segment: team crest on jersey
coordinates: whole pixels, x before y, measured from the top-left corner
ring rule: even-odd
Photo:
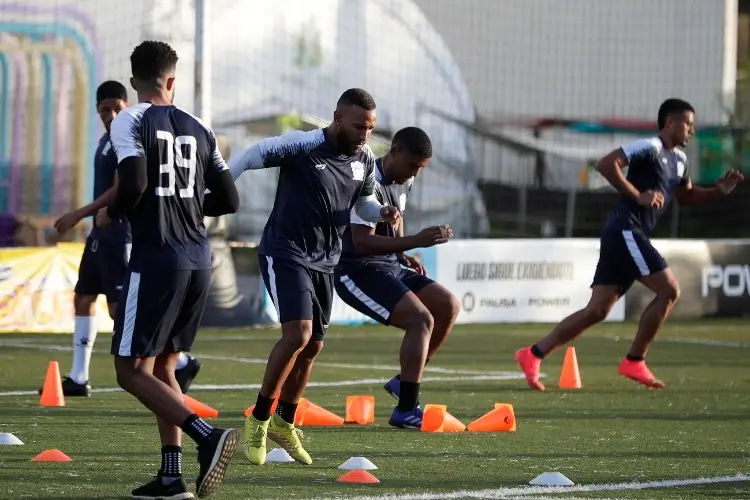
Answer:
[[[678,161],[677,164],[677,173],[678,177],[682,177],[684,175],[685,169],[685,165],[682,161]]]
[[[399,197],[398,204],[399,202],[399,209],[402,213],[405,210],[406,206],[407,197],[406,193],[401,193]]]
[[[359,181],[364,180],[365,168],[364,164],[358,161],[355,161],[351,163],[352,174],[352,178]]]

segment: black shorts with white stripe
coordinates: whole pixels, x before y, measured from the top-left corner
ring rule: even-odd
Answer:
[[[434,282],[430,278],[398,266],[369,263],[363,266],[350,266],[337,268],[335,276],[335,289],[340,298],[351,307],[383,325],[390,325],[390,317],[398,302],[409,292],[417,294],[423,289]]]
[[[114,324],[111,353],[116,356],[142,358],[156,356],[164,352],[175,352],[190,351],[200,324],[208,295],[211,278],[211,269],[152,272],[130,272],[125,281]]]
[[[603,233],[600,242],[600,255],[593,281],[591,286],[604,285],[613,285],[619,287],[621,297],[629,290],[634,281],[666,269],[669,265],[652,244],[650,240],[642,231],[629,229],[622,230],[608,227]]]
[[[333,302],[333,274],[313,270],[293,260],[260,255],[259,262],[261,273],[267,290],[276,309],[280,323],[302,320],[312,320],[312,339],[317,340],[323,340],[330,320]]]

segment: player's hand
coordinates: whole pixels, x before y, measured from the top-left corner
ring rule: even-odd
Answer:
[[[453,235],[453,230],[447,225],[441,225],[439,226],[434,226],[426,228],[419,232],[415,237],[416,242],[420,248],[424,248],[439,244],[446,243]]]
[[[744,180],[744,175],[740,172],[736,170],[730,170],[723,175],[716,183],[716,187],[722,194],[727,195],[731,193],[735,189],[738,184]]]
[[[661,209],[664,205],[664,196],[662,192],[658,191],[649,190],[640,193],[637,201],[639,205],[647,207],[655,207]]]
[[[78,224],[82,218],[78,212],[79,211],[72,211],[65,214],[56,220],[53,227],[57,230],[58,234],[64,234]]]
[[[95,224],[97,228],[104,229],[108,228],[111,224],[111,220],[107,212],[107,206],[99,210],[96,216],[95,220]]]
[[[406,267],[412,270],[421,275],[425,276],[427,275],[426,270],[421,262],[417,259],[408,255],[403,254],[400,259],[400,263]]]
[[[380,214],[384,221],[392,224],[396,228],[400,225],[401,221],[401,214],[399,210],[395,207],[391,206],[385,206],[381,209]]]

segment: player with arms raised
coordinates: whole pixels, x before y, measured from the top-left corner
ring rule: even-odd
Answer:
[[[421,428],[423,411],[418,403],[419,389],[424,366],[444,343],[460,311],[458,300],[445,288],[427,277],[421,263],[403,252],[447,242],[452,236],[452,230],[447,226],[427,227],[414,236],[404,237],[403,223],[396,228],[388,222],[374,223],[363,220],[352,210],[350,225],[344,234],[342,256],[335,272],[335,289],[344,302],[381,324],[394,326],[406,331],[400,351],[401,373],[387,383],[384,388],[399,401],[389,421],[391,425],[401,428]],[[432,155],[431,141],[424,131],[416,127],[407,127],[397,132],[393,138],[389,153],[376,161],[376,177],[375,192],[380,203],[397,207],[403,216],[410,190],[418,173],[427,166]]]
[[[118,160],[119,182],[115,202],[99,211],[96,222],[100,228],[127,215],[131,225],[133,246],[123,293],[123,302],[116,315],[112,347],[118,383],[156,415],[162,446],[162,464],[155,480],[133,490],[133,497],[143,499],[180,499],[193,498],[181,476],[181,428],[197,443],[199,468],[195,491],[199,497],[208,496],[220,486],[239,438],[239,431],[215,429],[192,412],[185,404],[174,374],[179,352],[191,350],[205,306],[211,277],[211,252],[203,221],[204,215],[215,216],[237,212],[239,197],[228,169],[218,149],[214,133],[195,117],[173,105],[177,56],[170,46],[162,42],[146,41],[137,46],[131,56],[132,76],[131,83],[137,92],[139,103],[121,112],[112,124],[112,141]]]
[[[103,293],[106,297],[110,316],[114,319],[120,294],[127,270],[131,239],[130,227],[126,217],[118,221],[114,221],[106,231],[93,227],[87,239],[79,268],[79,277],[75,289],[74,301],[75,319],[73,337],[73,362],[69,375],[61,380],[64,396],[90,396],[89,371],[91,356],[98,329],[95,310],[97,296]],[[96,93],[97,111],[106,130],[100,139],[94,158],[94,202],[71,211],[57,219],[54,226],[60,234],[64,234],[85,218],[95,216],[99,209],[114,202],[117,182],[117,157],[111,146],[110,135],[110,125],[119,112],[128,107],[127,91],[121,83],[116,81],[106,81],[99,86]],[[175,376],[185,393],[200,369],[200,363],[193,357],[181,352]]]
[[[547,354],[571,341],[595,324],[604,320],[619,298],[638,280],[655,293],[655,297],[642,314],[638,329],[627,356],[622,360],[618,371],[620,375],[652,388],[664,388],[664,383],[656,378],[645,363],[646,353],[679,296],[679,285],[667,263],[651,243],[650,234],[674,196],[682,204],[692,204],[716,200],[731,193],[743,177],[738,171],[729,171],[711,188],[695,187],[691,182],[686,154],[678,147],[685,147],[694,132],[694,108],[681,99],[668,99],[660,107],[658,113],[658,137],[641,140],[610,153],[598,163],[597,170],[623,195],[621,200],[609,217],[601,237],[600,256],[593,281],[591,299],[586,307],[566,318],[546,337],[536,344],[519,350],[515,356],[531,388],[542,391],[546,389],[539,379],[541,361]],[[621,173],[628,166],[627,178]]]
[[[375,157],[366,142],[376,122],[375,103],[370,94],[361,89],[348,89],[339,98],[332,122],[328,127],[307,132],[291,131],[281,136],[265,139],[229,161],[234,179],[247,169],[280,167],[279,179],[273,210],[265,227],[258,251],[263,280],[277,310],[283,334],[271,351],[255,407],[245,424],[246,454],[251,463],[258,465],[265,463],[267,437],[281,445],[298,462],[311,465],[312,459],[302,446],[299,435],[293,424],[297,406],[307,384],[314,359],[323,347],[323,339],[330,319],[333,297],[333,271],[341,254],[341,237],[348,224],[350,212],[354,207],[361,218],[369,222],[389,221],[397,224],[401,217],[397,209],[380,205],[375,196]],[[271,417],[271,406],[280,392],[277,414]]]

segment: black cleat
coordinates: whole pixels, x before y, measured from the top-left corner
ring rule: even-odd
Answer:
[[[91,387],[88,382],[80,385],[68,377],[63,377],[61,384],[64,396],[69,397],[91,397]],[[41,395],[44,388],[40,388],[37,392]]]
[[[197,359],[191,356],[188,356],[188,362],[186,366],[181,369],[175,371],[175,377],[184,395],[187,392],[192,382],[198,374],[202,365]]]
[[[131,497],[134,500],[186,500],[195,498],[193,494],[189,492],[186,484],[181,477],[166,486],[162,481],[161,476],[156,476],[155,479],[148,483],[132,490]]]
[[[227,471],[230,462],[239,443],[240,433],[234,429],[225,430],[215,428],[208,443],[202,446],[198,446],[198,459],[200,471],[196,480],[196,494],[200,499],[211,495],[219,488]]]

